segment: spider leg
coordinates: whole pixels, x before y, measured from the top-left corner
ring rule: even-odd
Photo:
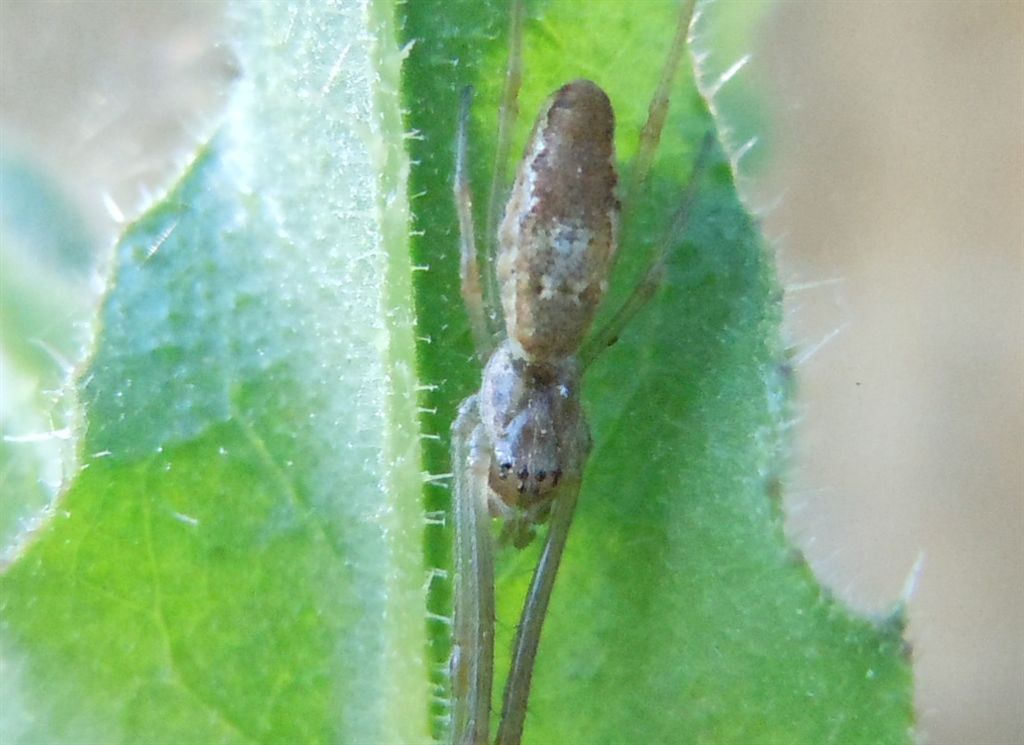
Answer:
[[[641,131],[637,152],[633,160],[628,186],[625,190],[628,208],[637,202],[640,193],[647,182],[667,116],[672,86],[683,54],[687,46],[690,27],[694,16],[695,0],[683,0],[673,41],[663,66],[659,82],[648,108],[648,116]],[[680,233],[685,224],[695,192],[695,182],[710,143],[707,137],[698,157],[681,205],[672,224],[672,228],[631,295],[604,327],[592,335],[581,351],[580,358],[585,368],[605,349],[615,342],[623,329],[655,293],[662,280],[672,238]],[[621,219],[624,224],[628,218],[628,210]]]
[[[472,212],[472,196],[468,171],[468,139],[469,115],[472,97],[472,87],[467,87],[463,92],[460,107],[455,166],[454,195],[460,234],[460,265],[461,293],[468,313],[477,354],[482,363],[486,362],[495,347],[488,323],[481,283],[476,244],[475,227]]]
[[[512,144],[512,134],[518,115],[518,98],[522,80],[522,40],[525,5],[523,0],[515,0],[511,3],[509,34],[509,53],[506,66],[505,81],[500,105],[494,165],[487,210],[487,253],[490,269],[488,274],[487,299],[495,321],[500,325],[501,313],[499,289],[494,269],[498,248],[497,232],[507,194],[507,167]]]
[[[710,132],[705,135],[679,206],[659,249],[655,253],[648,267],[630,295],[603,327],[592,334],[580,351],[579,358],[584,368],[588,367],[603,351],[616,342],[622,331],[654,295],[664,278],[667,262],[673,246],[677,245],[686,228],[699,187],[700,177],[706,167],[715,140]]]
[[[660,140],[668,110],[671,90],[682,55],[686,48],[696,0],[685,0],[681,9],[673,42],[664,64],[658,86],[648,108],[648,117],[641,132],[636,155],[633,160],[629,185],[626,194],[631,202],[635,202],[639,192],[647,181]]]
[[[454,507],[456,534],[454,641],[451,668],[452,692],[452,745],[489,745],[489,731],[493,674],[495,609],[493,553],[490,516],[487,505],[490,493],[488,482],[489,456],[484,430],[480,423],[477,400],[474,395],[463,403],[453,428]]]
[[[542,627],[575,510],[580,485],[566,483],[554,501],[548,533],[541,556],[533,576],[518,628],[511,667],[505,690],[501,720],[496,741],[497,745],[518,745],[521,739],[532,678]]]

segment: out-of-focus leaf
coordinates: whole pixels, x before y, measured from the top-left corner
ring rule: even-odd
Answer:
[[[58,512],[2,578],[3,741],[14,742],[403,742],[424,741],[427,726],[420,490],[405,190],[406,167],[398,95],[399,57],[390,5],[238,2],[234,35],[244,75],[221,128],[174,188],[128,229],[119,244],[94,351],[76,383],[84,412],[79,471],[60,499]]]
[[[69,378],[71,362],[80,356],[86,339],[85,324],[93,298],[88,282],[92,258],[93,237],[76,210],[52,178],[26,154],[13,154],[6,142],[0,155],[0,495],[0,564],[4,556],[43,516],[59,488],[71,461],[69,400],[60,395]]]

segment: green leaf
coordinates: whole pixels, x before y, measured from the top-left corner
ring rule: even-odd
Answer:
[[[12,146],[5,142],[0,143],[0,331],[3,341],[0,351],[0,478],[0,565],[15,550],[19,537],[45,514],[61,482],[64,463],[70,460],[70,423],[74,409],[57,394],[66,385],[71,361],[79,358],[85,340],[84,325],[92,300],[87,271],[94,243],[83,221],[52,178],[26,156],[12,152]]]
[[[669,275],[659,296],[588,373],[583,391],[596,442],[542,642],[526,729],[526,742],[905,743],[911,740],[910,674],[898,617],[873,621],[855,617],[818,587],[803,560],[784,540],[780,504],[790,421],[788,402],[792,373],[779,333],[781,291],[757,226],[736,195],[730,162],[720,158],[702,180],[700,196],[684,236],[675,236]],[[449,190],[457,94],[465,84],[476,87],[472,142],[478,225],[482,223],[495,146],[497,111],[508,45],[504,4],[462,3],[406,5],[405,37],[418,40],[404,71],[407,106],[420,139],[412,143],[414,212],[423,236],[413,242],[415,263],[430,268],[416,278],[421,333],[438,342],[421,347],[423,381],[433,385],[424,429],[443,438],[425,453],[428,470],[446,469],[446,432],[458,402],[480,384],[464,313],[458,301],[456,228]],[[579,4],[567,1],[531,3],[524,39],[524,79],[514,152],[519,152],[541,102],[559,85],[576,77],[590,77],[607,90],[617,111],[617,147],[625,183],[629,183],[630,161],[674,31],[679,5],[669,2]],[[607,311],[619,306],[664,236],[679,202],[702,134],[716,126],[685,62],[673,91],[671,111],[648,190],[631,198]],[[497,667],[506,668],[511,640],[537,549],[499,556]],[[447,547],[441,540],[428,545],[432,561],[446,563]],[[711,17],[698,26],[707,35],[723,35]],[[438,489],[430,496],[433,509],[444,507],[448,494]],[[439,590],[430,599],[439,612],[450,600]],[[444,629],[436,630],[434,648],[446,650]]]
[[[95,349],[76,386],[85,412],[78,473],[61,498],[57,513],[3,577],[4,742],[410,742],[427,740],[421,505],[405,187],[406,161],[398,96],[400,59],[389,5],[371,8],[352,2],[324,11],[320,4],[238,3],[234,33],[244,75],[218,134],[191,164],[180,183],[128,229],[119,246]]]
[[[507,43],[505,2],[320,3],[236,3],[233,33],[243,72],[223,124],[174,188],[128,229],[119,246],[94,349],[77,380],[80,464],[51,517],[0,578],[1,738],[4,743],[421,742],[444,731],[442,704],[449,646],[450,584],[450,531],[422,514],[449,508],[447,430],[459,401],[480,384],[457,280],[457,236],[450,188],[457,103],[463,85],[474,83],[473,176],[479,198],[486,195]],[[722,158],[707,172],[686,236],[675,236],[669,276],[660,294],[586,377],[585,398],[596,442],[541,649],[526,735],[528,742],[909,743],[912,699],[899,616],[876,622],[854,617],[822,591],[782,534],[780,509],[791,371],[779,338],[779,289],[756,225],[735,195],[733,170]],[[617,141],[624,178],[675,26],[675,2],[534,3],[526,27],[518,148],[544,96],[571,77],[588,76],[608,89],[619,118]],[[607,312],[622,300],[665,234],[702,135],[714,125],[684,60],[652,179],[627,220]],[[501,556],[498,663],[502,667],[536,551]],[[399,48],[415,41],[403,66]]]

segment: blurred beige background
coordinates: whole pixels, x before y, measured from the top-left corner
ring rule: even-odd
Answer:
[[[788,330],[808,358],[801,366],[797,463],[790,487],[790,524],[823,579],[856,606],[878,609],[898,598],[920,557],[920,567],[910,599],[910,636],[914,645],[920,724],[928,742],[945,745],[1001,745],[1024,742],[1024,2],[781,2],[758,51],[763,63],[754,70],[778,91],[776,170],[766,191],[784,196],[766,221],[768,235],[778,235],[782,278],[795,289],[787,296]]]
[[[820,577],[849,602],[868,611],[888,608],[909,590],[921,731],[932,745],[1007,745],[1024,742],[1024,3],[1016,0],[849,2],[780,2],[747,68],[778,102],[775,164],[753,189],[779,203],[765,218],[767,234],[776,238],[782,278],[788,286],[788,333],[800,350],[800,426],[788,502],[791,534],[804,547]],[[59,178],[87,215],[102,245],[116,234],[118,213],[132,216],[149,189],[159,189],[214,121],[233,71],[229,53],[218,45],[223,7],[217,2],[0,0],[0,128],[5,146],[31,151]]]

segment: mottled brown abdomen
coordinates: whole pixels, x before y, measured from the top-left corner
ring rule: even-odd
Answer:
[[[616,194],[617,177],[614,162],[614,117],[607,94],[591,81],[576,80],[556,91],[542,108],[528,142],[499,231],[497,269],[508,337],[532,360],[554,360],[576,353],[606,290],[608,276],[615,254],[619,205]]]

